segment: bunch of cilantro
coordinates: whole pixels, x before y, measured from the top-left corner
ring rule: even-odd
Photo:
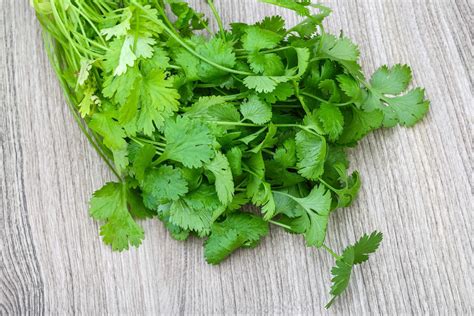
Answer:
[[[218,33],[211,33],[204,15],[193,10],[186,2],[177,0],[81,0],[34,0],[33,4],[44,30],[45,46],[67,97],[70,109],[84,134],[117,177],[117,181],[108,183],[95,192],[90,202],[90,215],[103,223],[99,232],[104,242],[119,251],[141,244],[145,234],[137,219],[159,218],[174,239],[184,240],[193,235],[204,239],[204,254],[208,263],[217,264],[239,248],[255,247],[268,232],[270,223],[293,233],[303,235],[307,245],[325,249],[336,259],[331,288],[332,300],[346,290],[353,266],[363,262],[378,248],[383,236],[377,232],[365,236],[338,255],[324,244],[329,217],[336,209],[349,206],[357,195],[361,184],[358,172],[350,173],[345,149],[354,145],[368,133],[381,127],[412,126],[424,116],[429,107],[422,89],[407,90],[412,77],[409,66],[381,67],[367,80],[361,71],[358,47],[346,37],[325,33],[322,23],[331,9],[305,1],[283,0],[260,0],[292,10],[304,18],[300,24],[288,29],[280,16],[272,16],[254,24],[232,23],[229,30],[225,30],[212,0],[207,0],[219,26]]]

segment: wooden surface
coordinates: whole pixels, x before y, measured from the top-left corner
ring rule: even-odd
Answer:
[[[472,145],[473,97],[472,0],[339,0],[325,1],[336,11],[327,21],[329,30],[337,32],[341,29],[361,46],[363,66],[369,73],[381,64],[408,63],[413,67],[415,83],[425,87],[433,105],[428,117],[412,129],[397,128],[379,131],[370,136],[351,152],[352,167],[361,170],[363,186],[358,200],[353,207],[339,211],[332,219],[328,237],[329,244],[338,250],[363,233],[378,229],[386,234],[381,251],[366,264],[357,268],[348,291],[327,313],[322,309],[328,299],[331,259],[326,253],[305,247],[302,239],[274,228],[259,248],[239,252],[217,267],[207,265],[203,259],[201,243],[197,240],[183,243],[172,240],[157,220],[144,223],[147,238],[139,249],[123,253],[113,253],[98,238],[98,224],[87,216],[87,202],[91,193],[112,176],[81,134],[68,111],[56,80],[42,47],[40,28],[27,1],[1,0],[0,18],[0,224],[0,315],[42,314],[235,314],[391,314],[472,315],[472,223],[473,199]],[[253,21],[267,14],[282,13],[294,23],[293,14],[248,0],[217,0],[217,5],[227,22],[234,20]],[[206,8],[203,0],[192,1],[197,8]]]

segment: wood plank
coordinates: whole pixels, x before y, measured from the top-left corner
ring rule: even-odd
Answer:
[[[206,265],[200,241],[176,242],[169,237],[159,222],[145,222],[146,240],[139,249],[123,253],[112,253],[98,238],[98,224],[87,216],[87,202],[91,193],[112,177],[80,132],[66,108],[59,86],[42,48],[40,28],[27,1],[1,1],[0,80],[0,223],[0,314],[11,315],[35,314],[244,314],[320,314],[328,298],[331,258],[324,253],[305,247],[302,239],[274,229],[258,248],[239,252],[217,267]],[[365,232],[377,229],[385,233],[385,240],[380,252],[366,264],[357,269],[348,291],[330,310],[330,314],[465,314],[472,312],[472,279],[470,275],[472,244],[472,138],[473,98],[472,1],[464,0],[333,0],[325,2],[335,10],[328,20],[328,29],[336,33],[341,29],[361,46],[362,62],[368,74],[382,64],[408,63],[413,67],[415,84],[425,86],[433,107],[425,121],[410,129],[399,128],[377,131],[351,151],[352,168],[361,170],[363,186],[357,203],[332,217],[328,237],[330,245],[339,250]],[[236,20],[251,22],[270,14],[281,13],[293,24],[297,20],[291,13],[249,0],[216,0],[226,23]],[[192,5],[209,13],[203,1],[193,0]]]

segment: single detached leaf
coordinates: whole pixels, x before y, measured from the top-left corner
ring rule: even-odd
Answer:
[[[348,246],[343,252],[342,256],[336,261],[336,266],[332,268],[331,273],[333,276],[332,280],[332,285],[330,293],[333,297],[326,306],[327,309],[332,305],[335,299],[343,293],[348,286],[354,265],[362,263],[368,260],[368,255],[375,252],[378,248],[383,238],[382,234],[376,231],[371,234],[363,236],[353,245]]]

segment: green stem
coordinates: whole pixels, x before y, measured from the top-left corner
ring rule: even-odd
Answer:
[[[324,249],[328,252],[337,260],[341,259],[342,257],[337,254],[337,253],[327,246],[323,244],[322,247]]]
[[[291,230],[293,229],[289,226],[279,222],[271,220],[268,221],[268,222],[277,226],[290,230]]]
[[[216,20],[220,31],[219,31],[223,39],[226,39],[225,29],[224,28],[222,20],[215,6],[214,5],[214,1],[212,0],[207,0],[209,6]]]
[[[308,97],[319,101],[324,103],[328,103],[333,105],[336,106],[346,106],[351,104],[355,102],[353,100],[343,103],[335,103],[324,99],[312,94],[305,92],[301,92],[300,94]]]
[[[250,123],[234,122],[217,121],[213,121],[213,123],[217,125],[230,126],[236,126],[253,127],[261,127],[261,125],[258,125]]]
[[[293,83],[295,90],[295,95],[300,102],[306,114],[309,116],[311,115],[311,112],[307,106],[306,103],[302,97],[301,97],[298,83],[295,81],[293,81]]]

